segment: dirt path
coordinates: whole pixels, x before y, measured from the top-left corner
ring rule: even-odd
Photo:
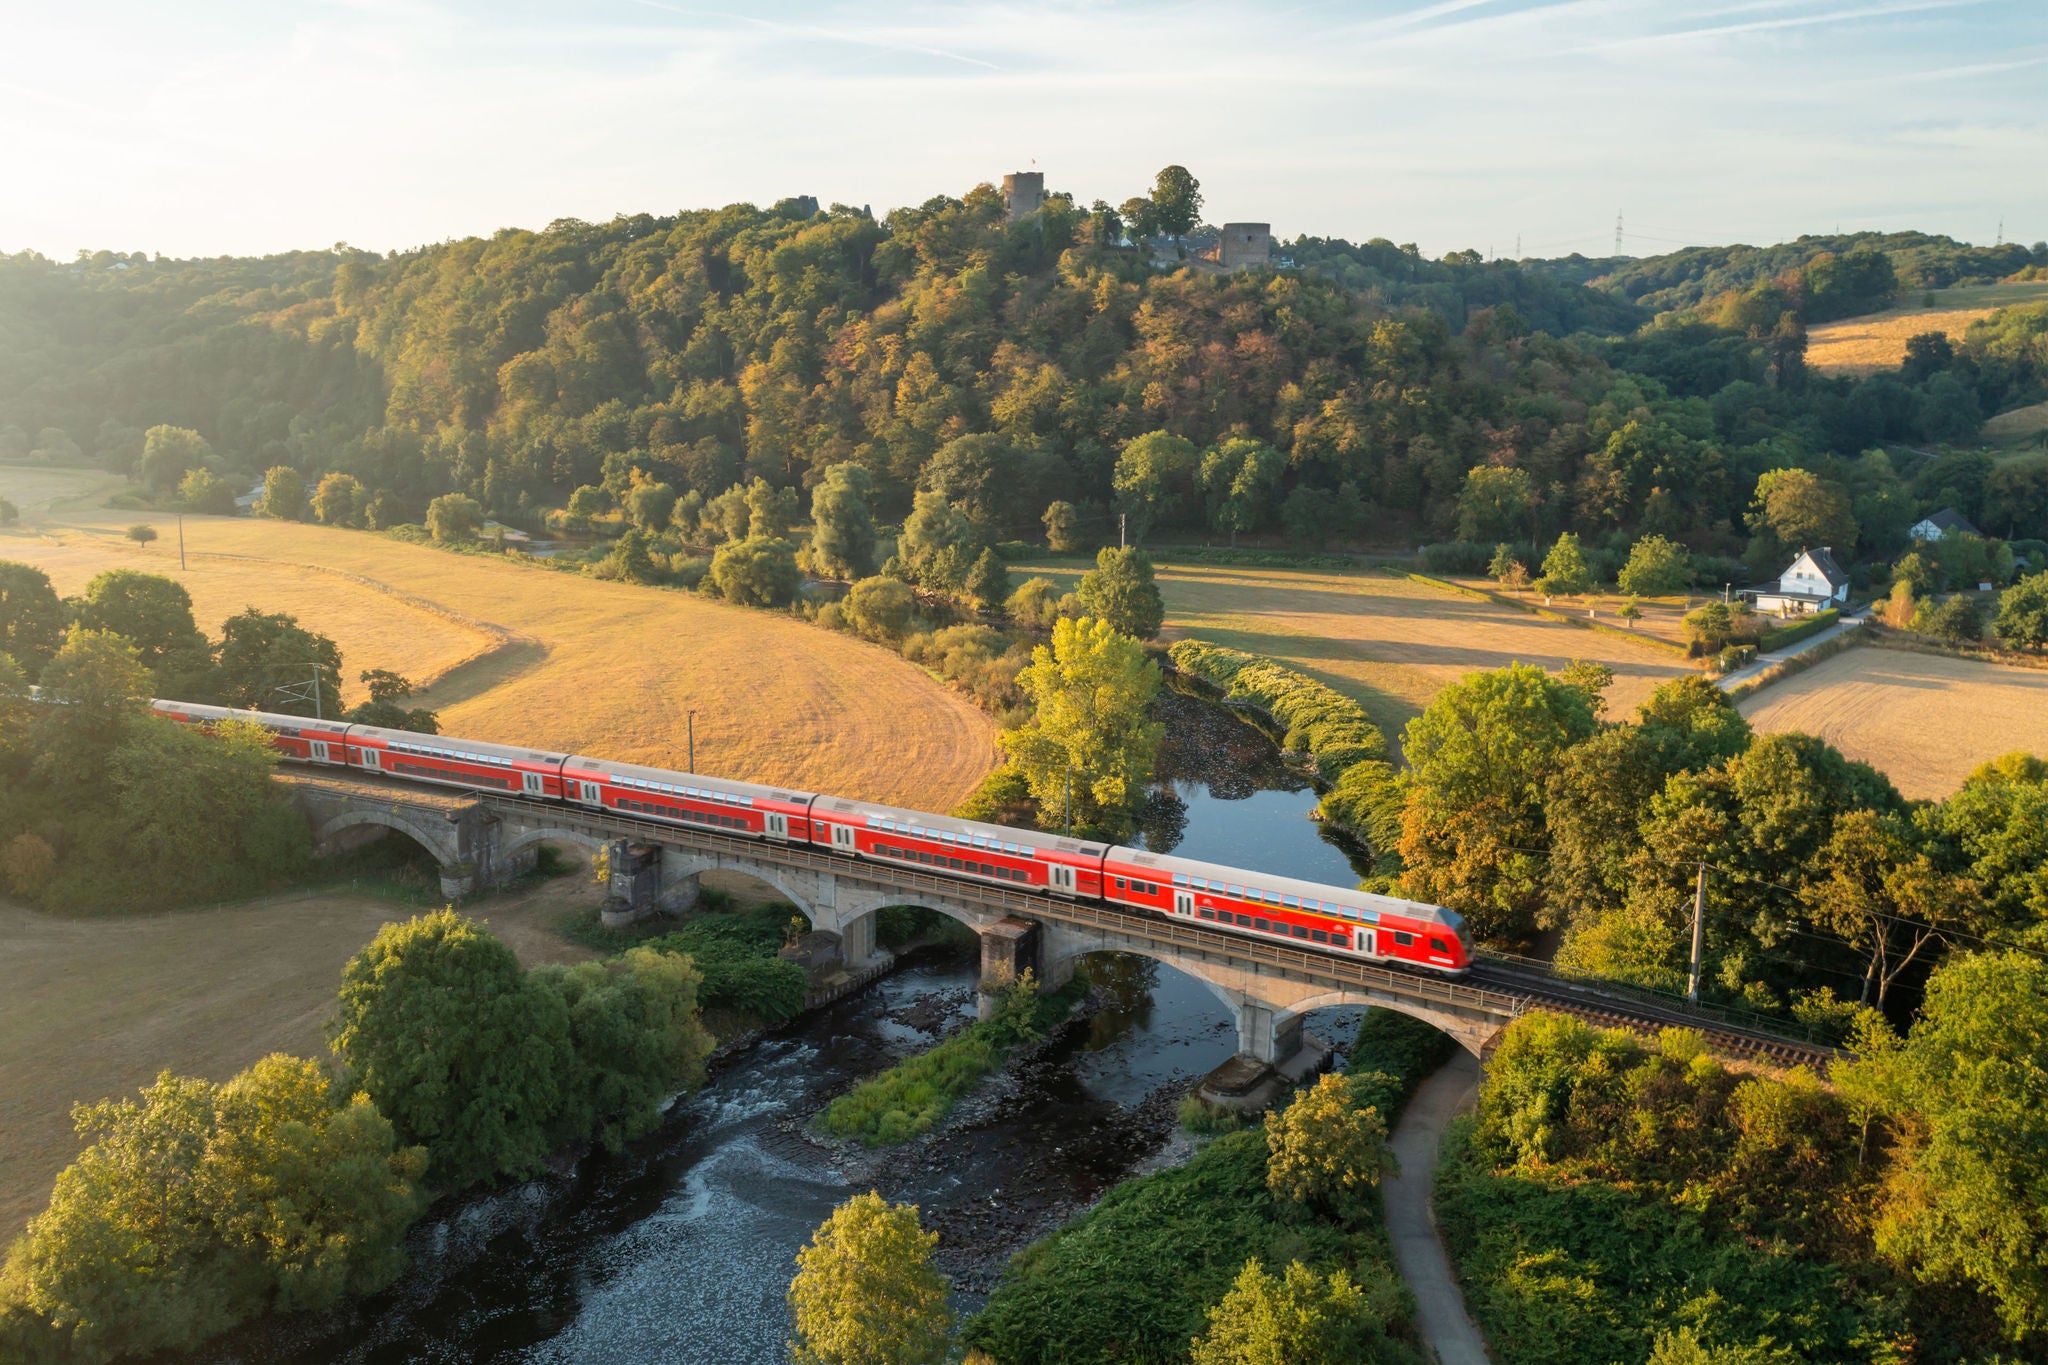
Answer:
[[[1397,1265],[1416,1297],[1421,1331],[1441,1365],[1490,1365],[1484,1341],[1469,1316],[1434,1221],[1432,1209],[1433,1180],[1446,1124],[1475,1100],[1479,1073],[1478,1061],[1462,1049],[1455,1058],[1424,1082],[1403,1112],[1390,1141],[1402,1171],[1384,1184],[1385,1212]]]

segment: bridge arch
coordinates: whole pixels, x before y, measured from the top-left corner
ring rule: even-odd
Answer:
[[[418,818],[401,808],[363,807],[344,811],[320,823],[313,831],[315,850],[326,851],[336,838],[349,829],[373,826],[394,830],[406,835],[432,855],[443,868],[459,861],[459,837],[453,825]]]
[[[607,841],[582,831],[563,828],[543,827],[523,830],[503,848],[503,856],[509,860],[517,860],[523,853],[542,843],[552,841],[577,844],[593,852],[603,849]]]

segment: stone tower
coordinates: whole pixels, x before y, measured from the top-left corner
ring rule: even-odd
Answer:
[[[1040,207],[1044,199],[1044,175],[1040,171],[1010,173],[1003,177],[1002,188],[1009,221],[1014,222]]]
[[[1239,222],[1223,224],[1218,245],[1217,263],[1226,271],[1268,264],[1272,248],[1271,224]]]

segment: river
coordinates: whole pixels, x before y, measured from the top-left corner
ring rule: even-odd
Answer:
[[[651,1361],[752,1365],[786,1360],[784,1295],[797,1251],[838,1202],[868,1187],[919,1205],[964,1312],[978,1305],[1008,1256],[1134,1171],[1175,1152],[1174,1110],[1187,1084],[1229,1058],[1236,1041],[1222,1004],[1201,982],[1135,957],[1091,957],[1092,1010],[962,1105],[937,1138],[880,1153],[830,1151],[808,1140],[803,1127],[831,1096],[900,1057],[922,1049],[971,1013],[978,965],[971,955],[926,951],[874,986],[744,1050],[673,1111],[661,1131],[617,1155],[591,1154],[567,1171],[433,1212],[412,1234],[413,1265],[392,1289],[321,1321],[265,1322],[194,1357],[219,1362],[533,1361],[588,1365]],[[1347,885],[1357,879],[1345,850],[1305,817],[1316,797],[1259,733],[1197,699],[1167,694],[1159,704],[1169,735],[1144,833],[1149,847]],[[1360,1011],[1324,1010],[1313,1026],[1333,1040],[1348,1040]]]

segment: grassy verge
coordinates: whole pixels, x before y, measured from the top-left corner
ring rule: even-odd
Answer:
[[[1403,1338],[1412,1331],[1413,1305],[1393,1265],[1390,1247],[1377,1211],[1348,1223],[1331,1222],[1271,1196],[1266,1183],[1267,1142],[1263,1128],[1251,1126],[1216,1137],[1185,1165],[1119,1183],[1093,1208],[1013,1257],[1002,1283],[966,1329],[965,1340],[1008,1365],[1149,1364],[1186,1361],[1191,1338],[1204,1329],[1206,1309],[1221,1300],[1248,1258],[1258,1257],[1273,1272],[1298,1259],[1322,1274],[1341,1267],[1386,1303],[1394,1342],[1386,1359],[1406,1359]],[[1456,1044],[1428,1024],[1377,1009],[1368,1015],[1349,1056],[1355,1098],[1391,1117]]]
[[[1040,997],[1015,990],[995,1018],[974,1022],[932,1048],[903,1061],[833,1100],[818,1118],[820,1131],[835,1138],[857,1138],[868,1148],[899,1143],[930,1131],[985,1077],[999,1068],[1015,1044],[1036,1038],[1064,1017],[1087,990],[1086,982],[1078,978],[1059,990]]]

